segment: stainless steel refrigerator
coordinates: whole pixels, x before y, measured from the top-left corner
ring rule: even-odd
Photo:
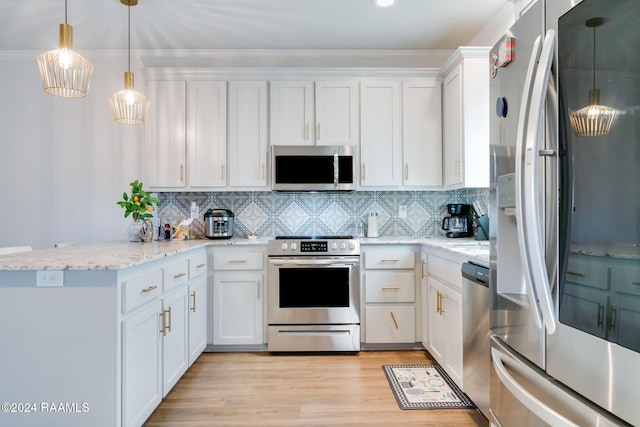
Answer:
[[[491,102],[496,104],[491,119],[490,245],[491,249],[491,423],[504,426],[587,426],[640,425],[640,6],[640,0],[535,0],[491,51]]]

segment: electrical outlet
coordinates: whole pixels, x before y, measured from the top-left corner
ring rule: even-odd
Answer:
[[[407,217],[407,206],[405,205],[400,205],[399,208],[398,214],[400,219],[406,219]]]
[[[63,282],[64,272],[61,270],[42,270],[36,272],[36,286],[48,287],[63,286]]]

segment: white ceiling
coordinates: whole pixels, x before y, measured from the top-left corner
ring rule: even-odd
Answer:
[[[461,45],[466,45],[509,0],[396,0],[396,4],[387,8],[376,7],[371,0],[139,0],[139,4],[131,9],[131,46],[133,50],[154,49],[287,49],[360,50],[451,50]],[[58,47],[58,25],[64,22],[64,0],[0,0],[0,50],[48,50]],[[75,50],[127,49],[127,8],[117,0],[68,0],[68,23],[73,26]]]

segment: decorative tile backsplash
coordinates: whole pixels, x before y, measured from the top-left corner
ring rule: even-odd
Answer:
[[[450,203],[472,203],[477,200],[486,210],[489,189],[462,189],[450,191],[413,192],[407,191],[398,192],[362,191],[347,193],[330,192],[320,193],[235,192],[176,192],[157,193],[161,201],[158,218],[162,224],[168,223],[174,226],[189,217],[191,202],[196,202],[199,208],[199,219],[194,226],[200,235],[204,234],[203,216],[208,209],[230,209],[234,214],[234,236],[253,234],[264,236],[289,235],[357,235],[356,227],[359,222],[365,223],[370,212],[377,212],[379,235],[392,237],[403,236],[444,236],[441,226],[442,219],[446,214],[446,205]],[[407,218],[399,218],[399,206],[407,206]]]

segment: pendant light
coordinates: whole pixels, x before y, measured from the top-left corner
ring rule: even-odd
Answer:
[[[43,53],[37,56],[38,65],[45,93],[57,96],[71,98],[85,97],[88,92],[91,77],[93,69],[93,63],[72,50],[73,46],[73,30],[72,26],[67,24],[67,1],[65,0],[65,24],[60,24],[59,33],[59,48],[48,52]]]
[[[592,88],[589,92],[589,104],[581,109],[570,113],[570,122],[576,135],[581,136],[600,136],[609,134],[616,122],[619,114],[618,110],[606,106],[600,105],[600,90],[596,88],[595,84],[596,56],[596,28],[602,25],[605,21],[600,17],[596,17],[587,20],[585,24],[588,28],[593,28],[593,79]]]
[[[119,0],[128,7],[128,70],[124,74],[124,89],[117,92],[109,96],[109,102],[116,122],[123,124],[144,124],[149,106],[149,99],[144,95],[134,90],[134,75],[130,70],[131,57],[130,32],[131,27],[130,20],[130,7],[137,5],[138,0]]]

